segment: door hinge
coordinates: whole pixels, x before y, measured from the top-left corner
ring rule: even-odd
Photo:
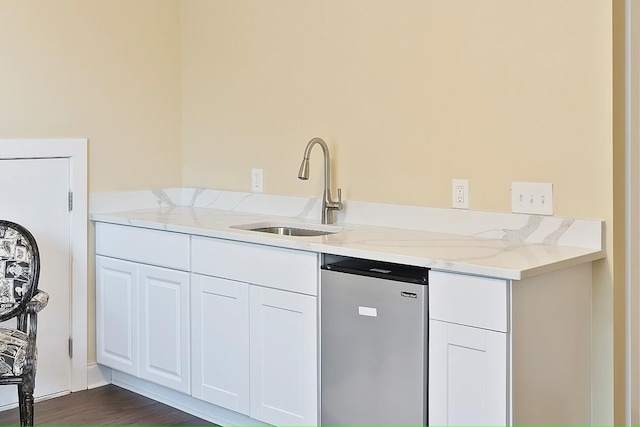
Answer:
[[[70,338],[68,340],[68,349],[69,357],[72,358],[73,356],[73,340],[74,339]]]
[[[68,210],[71,211],[73,210],[73,193],[74,192],[70,191],[68,193]]]

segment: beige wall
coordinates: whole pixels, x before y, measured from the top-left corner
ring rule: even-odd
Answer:
[[[350,199],[450,207],[451,178],[470,178],[472,209],[509,211],[511,180],[553,181],[557,214],[602,218],[609,215],[610,205],[592,200],[611,200],[611,188],[602,181],[611,180],[611,41],[611,5],[600,0],[544,1],[517,0],[449,1],[343,1],[301,2],[293,0],[263,1],[232,1],[184,0],[183,4],[183,184],[249,191],[251,167],[264,167],[266,193],[317,195],[322,184],[319,167],[307,183],[295,179],[305,143],[314,136],[326,138],[334,158],[336,182]]]
[[[180,185],[180,44],[179,4],[177,0],[60,0],[50,1],[28,0],[0,0],[0,138],[53,137],[89,137],[89,187],[91,191],[109,191]]]
[[[331,0],[319,2],[242,0],[232,1],[182,0],[183,128],[183,185],[250,191],[250,168],[263,167],[265,193],[319,195],[322,186],[320,152],[312,153],[313,173],[309,182],[295,179],[305,144],[314,136],[324,137],[332,150],[335,184],[342,187],[347,199],[419,205],[450,207],[451,178],[470,179],[470,207],[477,210],[510,211],[510,181],[553,182],[556,215],[599,218],[607,221],[607,250],[613,255],[613,160],[613,131],[612,2],[599,0],[515,0],[405,1]],[[594,423],[612,424],[614,403],[613,257],[594,266]],[[624,378],[616,374],[616,422],[623,422],[620,403],[624,401]],[[616,338],[616,362],[623,361],[624,342]],[[624,285],[619,281],[617,305]]]

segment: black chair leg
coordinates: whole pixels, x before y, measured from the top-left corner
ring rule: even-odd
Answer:
[[[24,400],[25,400],[24,404],[25,408],[25,415],[24,426],[33,426],[34,422],[34,405],[33,388],[25,392]]]
[[[33,426],[34,420],[34,400],[33,393],[34,389],[33,378],[28,375],[22,378],[24,382],[18,386],[18,390],[20,413],[20,423],[21,427],[28,427]]]
[[[17,386],[18,390],[19,410],[20,421],[20,425],[23,426],[24,424],[24,420],[26,419],[25,402],[22,383]]]

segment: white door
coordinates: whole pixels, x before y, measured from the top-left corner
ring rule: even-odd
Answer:
[[[140,308],[140,374],[142,378],[184,393],[190,393],[190,319],[189,276],[187,272],[139,264]]]
[[[249,284],[215,277],[192,274],[191,279],[192,322],[192,396],[246,415],[250,415],[249,353]]]
[[[316,297],[256,286],[250,286],[250,347],[251,417],[270,424],[279,425],[317,425],[318,420],[317,379],[317,316]]]
[[[506,333],[438,321],[430,319],[429,370],[429,425],[507,425],[507,360]]]
[[[100,256],[96,256],[96,331],[97,362],[104,365],[135,376],[140,376],[139,351],[139,335],[138,320],[139,302],[138,265],[131,262]]]
[[[68,353],[68,342],[70,335],[70,291],[71,281],[70,270],[71,266],[70,245],[70,216],[68,208],[68,193],[70,186],[70,167],[68,158],[50,158],[46,159],[0,159],[0,175],[5,181],[2,187],[2,196],[0,204],[0,218],[14,221],[26,227],[34,236],[37,242],[41,257],[41,268],[39,288],[50,294],[49,304],[38,316],[38,333],[37,337],[38,355],[35,395],[37,397],[68,393],[71,388],[71,360]],[[1,386],[0,391],[0,407],[17,402],[16,387]]]

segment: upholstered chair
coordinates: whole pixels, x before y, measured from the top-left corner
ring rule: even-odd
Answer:
[[[10,221],[0,220],[0,322],[16,318],[16,328],[0,327],[0,385],[17,385],[21,426],[32,426],[34,418],[33,406],[37,355],[36,344],[37,322],[37,313],[47,305],[49,295],[45,292],[37,289],[39,276],[40,262],[38,247],[34,238],[30,232],[20,225]]]

